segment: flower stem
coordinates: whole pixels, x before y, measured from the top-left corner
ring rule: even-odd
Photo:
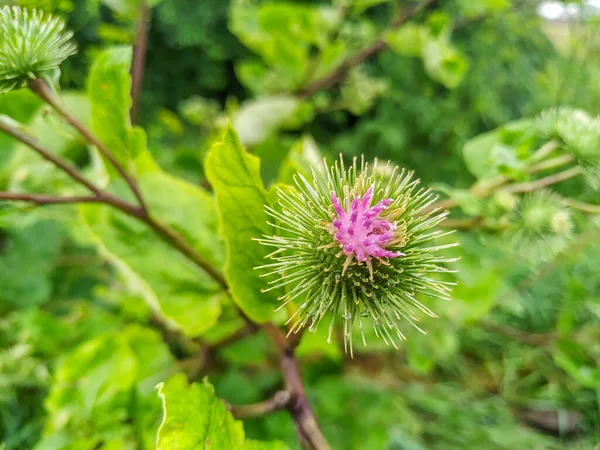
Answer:
[[[311,406],[306,396],[298,365],[295,356],[295,350],[299,342],[299,338],[288,340],[280,329],[271,323],[267,323],[263,327],[280,352],[281,364],[286,390],[291,395],[288,403],[287,408],[295,423],[297,435],[303,448],[309,450],[331,450],[331,448],[321,431]]]

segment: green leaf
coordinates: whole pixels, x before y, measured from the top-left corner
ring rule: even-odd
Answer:
[[[282,162],[279,169],[278,181],[287,184],[293,184],[293,176],[298,173],[310,178],[312,168],[322,161],[323,157],[314,139],[310,135],[305,135],[294,144]]]
[[[450,89],[457,87],[463,79],[468,69],[468,64],[464,56],[457,51],[444,37],[434,40],[430,40],[423,45],[422,52],[422,56],[425,69],[429,76],[438,81]]]
[[[270,251],[253,240],[267,234],[273,234],[273,227],[267,223],[268,219],[264,209],[268,202],[260,175],[260,160],[256,157],[248,154],[241,145],[234,131],[230,128],[225,131],[222,142],[215,144],[209,153],[205,164],[206,174],[214,190],[217,199],[220,221],[220,228],[227,244],[227,261],[225,271],[232,295],[235,301],[250,318],[258,322],[270,321],[277,303],[277,292],[260,293],[265,285],[254,268],[264,263],[264,258]]]
[[[349,3],[352,9],[352,13],[358,15],[364,13],[368,9],[381,4],[388,2],[392,0],[350,0],[349,2],[345,2],[346,4]]]
[[[492,131],[477,136],[466,143],[463,148],[463,155],[469,171],[478,178],[491,178],[498,175],[509,173],[514,176],[520,174],[525,167],[523,161],[530,156],[538,141],[537,134],[537,129],[533,120],[529,119],[523,119],[516,121],[510,122]]]
[[[140,294],[155,311],[161,313],[168,318],[172,325],[190,336],[198,336],[215,324],[221,310],[220,298],[224,293],[220,285],[179,252],[162,240],[159,236],[140,221],[106,206],[84,204],[81,208],[83,218],[93,235],[96,243],[119,270],[130,289]],[[140,185],[148,200],[149,206],[156,216],[176,230],[212,264],[216,267],[221,267],[224,259],[224,249],[217,233],[216,213],[213,198],[198,187],[161,172],[151,172],[139,178]],[[122,191],[126,188],[120,185]]]
[[[108,147],[115,158],[131,172],[141,173],[146,170],[156,170],[155,165],[143,166],[134,164],[146,151],[146,139],[144,131],[132,126],[130,119],[131,97],[131,83],[130,70],[132,55],[131,47],[120,46],[107,49],[100,53],[94,62],[89,75],[87,87],[88,94],[91,105],[91,128],[98,138]],[[109,165],[108,171],[114,174],[114,169]]]
[[[0,230],[0,313],[14,308],[23,308],[45,302],[51,293],[52,289],[51,275],[54,263],[59,254],[63,234],[58,224],[50,221],[39,221],[20,228],[16,226]]]
[[[243,450],[289,450],[289,447],[285,443],[278,441],[270,442],[266,442],[251,440],[246,440],[243,446]]]
[[[195,450],[201,448],[215,450],[289,450],[287,446],[280,442],[261,442],[251,440],[244,442],[244,431],[242,422],[235,420],[223,402],[215,396],[214,388],[206,379],[201,383],[193,383],[189,386],[184,374],[176,374],[158,387],[159,395],[163,400],[164,419],[158,431],[157,450]]]
[[[436,184],[431,187],[444,193],[451,199],[457,202],[458,206],[468,215],[477,216],[482,213],[483,205],[480,199],[477,197],[467,189],[453,188],[450,186],[442,184]]]
[[[387,31],[384,35],[384,39],[391,49],[396,52],[402,55],[420,57],[423,46],[423,41],[428,38],[428,30],[425,26],[409,23],[399,28]]]
[[[341,16],[339,10],[330,6],[273,2],[257,4],[241,0],[231,1],[229,26],[232,33],[246,46],[261,57],[267,67],[262,69],[256,64],[247,65],[245,61],[241,62],[243,81],[250,81],[251,88],[273,93],[291,91],[300,87],[310,73],[311,64],[319,61],[313,55],[315,49],[322,51],[331,45],[331,33],[337,29]],[[267,78],[266,83],[260,81],[261,77]]]
[[[64,356],[55,372],[53,384],[45,405],[49,415],[44,429],[47,437],[39,448],[43,448],[66,431],[73,445],[65,448],[80,449],[93,448],[102,438],[102,434],[111,429],[112,434],[129,434],[133,432],[126,423],[130,421],[141,426],[139,419],[143,417],[147,428],[138,431],[154,435],[158,422],[160,407],[155,395],[155,385],[166,378],[174,360],[161,336],[154,331],[137,325],[130,325],[118,332],[110,331],[85,342]],[[139,407],[133,409],[132,398]],[[145,417],[145,413],[150,413],[150,417]],[[88,445],[81,444],[84,439]],[[79,448],[76,441],[81,442]]]
[[[130,124],[129,113],[131,102],[130,92],[131,84],[129,73],[132,55],[132,48],[124,46],[106,49],[96,58],[90,72],[88,80],[88,93],[92,108],[92,129],[100,139],[120,162],[128,162],[132,157],[130,148],[129,135]]]
[[[369,111],[377,99],[385,93],[388,88],[388,81],[378,78],[373,78],[366,74],[364,70],[359,68],[351,70],[341,87],[341,94],[342,100],[348,110],[353,114],[358,116],[364,114]]]
[[[468,0],[458,0],[457,3],[461,13],[461,15],[467,18],[474,18],[507,9],[511,4],[511,0],[480,0],[476,1]]]
[[[164,0],[100,0],[101,3],[105,5],[109,8],[114,12],[120,16],[131,19],[135,19],[140,9],[141,2],[144,1],[151,8],[156,6]]]
[[[449,19],[445,14],[431,15],[428,26],[409,23],[395,30],[388,31],[384,35],[384,39],[391,49],[400,54],[408,56],[421,57],[425,70],[430,77],[450,89],[457,87],[463,79],[468,68],[467,59],[449,42]]]
[[[222,401],[218,399],[215,395],[213,386],[206,381],[201,384],[195,383],[188,385],[185,376],[180,374],[173,377],[159,387],[159,394],[163,401],[164,419],[158,431],[157,450],[190,450],[200,448],[210,448],[216,450],[228,450],[242,448],[244,437],[243,424],[235,420]]]
[[[257,100],[253,99],[246,102],[241,106],[234,119],[233,123],[240,140],[243,145],[254,145],[262,143],[296,113],[300,104],[299,100],[293,96],[282,95],[270,97],[263,97]]]
[[[582,386],[592,389],[597,389],[600,385],[600,370],[597,364],[597,357],[592,350],[581,344],[571,340],[566,339],[562,339],[557,342],[556,348],[553,354],[555,363],[564,370],[571,377]]]

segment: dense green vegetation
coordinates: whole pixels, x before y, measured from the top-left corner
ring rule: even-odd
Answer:
[[[194,448],[274,450],[327,447],[304,421],[307,406],[286,402],[298,394],[288,356],[299,366],[308,401],[331,448],[352,450],[553,449],[600,449],[600,129],[599,50],[596,17],[570,22],[568,38],[536,14],[536,2],[515,0],[320,0],[150,0],[0,0],[1,4],[41,9],[64,19],[79,49],[55,70],[61,52],[52,47],[29,70],[23,70],[29,51],[4,28],[11,11],[0,17],[0,147],[0,450],[190,449]],[[457,272],[432,275],[434,282],[455,281],[450,301],[416,295],[438,318],[418,313],[423,334],[404,320],[399,328],[406,337],[397,350],[376,337],[370,320],[364,320],[365,348],[356,322],[353,357],[344,350],[344,329],[340,319],[328,344],[329,320],[282,350],[280,332],[303,298],[274,313],[286,287],[263,293],[267,283],[255,269],[270,251],[252,239],[276,233],[263,206],[277,207],[277,187],[287,191],[297,172],[307,177],[322,157],[332,164],[339,156],[349,164],[354,156],[383,160],[408,169],[441,196],[438,205],[452,212],[439,228],[459,232],[435,241],[439,245],[460,242],[443,255],[461,259],[447,266]],[[130,119],[132,80],[139,79],[132,45],[143,35],[145,6],[149,11],[147,46],[137,117]],[[49,158],[64,160],[99,191],[87,189]],[[103,148],[126,170],[147,206],[145,210]],[[50,158],[33,151],[23,133],[38,140]],[[276,411],[258,415],[265,399]],[[51,101],[58,98],[70,113],[62,114]],[[73,123],[91,130],[94,137],[76,132]],[[58,206],[57,197],[79,197]]]

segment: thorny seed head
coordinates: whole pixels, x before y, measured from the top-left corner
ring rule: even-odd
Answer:
[[[398,325],[405,320],[418,329],[419,313],[436,316],[416,298],[421,295],[448,299],[451,282],[436,279],[437,272],[452,272],[444,265],[456,259],[439,256],[437,252],[457,244],[434,244],[438,238],[450,233],[434,229],[448,214],[430,207],[436,198],[427,190],[418,188],[419,180],[412,179],[412,174],[387,164],[382,166],[376,160],[372,166],[356,159],[347,170],[341,160],[331,168],[324,162],[313,170],[311,182],[298,173],[295,178],[295,186],[279,190],[278,208],[267,207],[267,212],[274,220],[278,235],[264,236],[259,242],[276,250],[268,256],[273,262],[257,268],[264,271],[262,276],[273,277],[267,290],[278,289],[283,291],[281,307],[293,302],[298,306],[291,319],[291,333],[308,326],[313,332],[324,317],[330,313],[329,342],[338,316],[342,317],[345,348],[352,353],[353,324],[357,323],[364,344],[363,321],[370,318],[377,336],[397,348],[397,341],[405,338]]]
[[[72,32],[65,31],[65,24],[60,18],[54,17],[36,9],[30,10],[16,6],[5,6],[0,8],[0,94],[25,87],[32,80],[39,78],[46,79],[51,85],[59,77],[59,65],[67,58],[76,53],[76,46],[71,42]]]
[[[533,264],[544,262],[553,257],[563,250],[571,237],[574,226],[569,209],[562,202],[560,196],[546,189],[542,189],[523,196],[514,210],[508,217],[510,225],[506,232],[510,234],[506,249],[519,255],[519,258]]]

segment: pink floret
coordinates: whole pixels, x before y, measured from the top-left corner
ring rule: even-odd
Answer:
[[[404,254],[387,250],[384,247],[393,241],[395,224],[384,219],[378,218],[379,214],[383,212],[391,202],[391,199],[384,199],[371,208],[371,203],[373,196],[373,187],[370,187],[362,198],[357,197],[352,201],[349,211],[345,211],[335,193],[332,193],[332,201],[337,217],[332,221],[334,238],[340,243],[344,254],[355,257],[360,262],[366,261],[369,257],[382,258],[394,258]]]

